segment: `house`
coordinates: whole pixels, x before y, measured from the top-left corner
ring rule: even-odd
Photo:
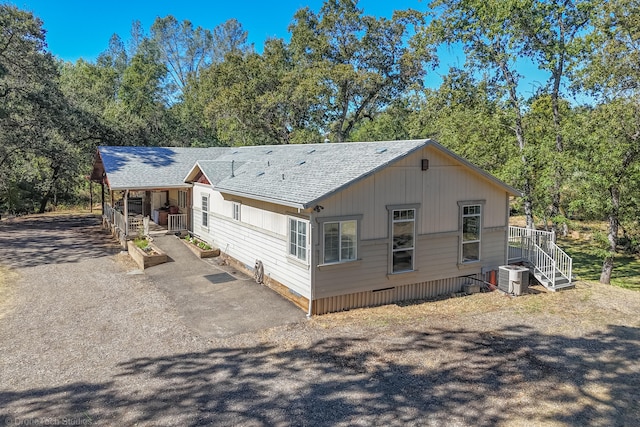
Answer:
[[[140,218],[158,211],[164,201],[178,209],[180,227],[219,248],[228,261],[250,273],[258,268],[265,284],[292,300],[311,315],[347,309],[436,296],[460,291],[464,284],[484,279],[486,273],[509,261],[509,199],[520,194],[517,190],[478,168],[432,140],[293,145],[199,148],[99,147],[92,177],[109,187],[112,204],[106,204],[107,217],[115,210]],[[127,206],[129,197],[142,206],[141,212],[114,208],[116,192]],[[125,217],[121,229],[130,230]]]

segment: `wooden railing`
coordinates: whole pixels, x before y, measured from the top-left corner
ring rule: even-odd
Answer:
[[[547,280],[552,287],[555,287],[557,272],[571,283],[572,279],[572,261],[571,257],[555,244],[555,233],[519,227],[509,226],[508,253],[508,262],[526,261]]]
[[[124,214],[109,204],[105,202],[103,212],[104,210],[103,216],[107,222],[120,231],[120,232],[129,236],[133,235],[134,236],[140,234],[148,234],[148,218],[144,218],[138,215],[139,216],[128,215],[128,224],[126,223]]]

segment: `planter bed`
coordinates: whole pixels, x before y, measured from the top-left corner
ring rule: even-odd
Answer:
[[[132,241],[128,241],[127,244],[128,252],[131,257],[138,265],[141,269],[145,269],[157,265],[167,262],[167,254],[154,245],[153,244],[149,244],[153,252],[148,253],[141,249]]]
[[[197,256],[200,258],[207,258],[216,257],[220,255],[220,248],[203,249],[183,238],[179,239]]]

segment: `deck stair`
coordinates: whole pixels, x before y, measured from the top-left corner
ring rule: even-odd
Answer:
[[[508,255],[508,264],[520,262],[527,265],[534,276],[544,287],[551,291],[556,291],[573,287],[572,274],[572,259],[560,248],[555,244],[555,233],[513,226],[509,226]]]

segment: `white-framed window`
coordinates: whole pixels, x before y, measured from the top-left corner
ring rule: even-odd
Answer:
[[[330,221],[324,222],[322,227],[323,237],[323,264],[353,261],[357,259],[358,233],[358,222],[355,220]]]
[[[307,253],[308,231],[309,227],[307,221],[295,218],[289,218],[289,255],[294,257],[303,262],[307,262]]]
[[[208,228],[208,213],[209,199],[207,195],[202,195],[201,201],[202,227],[204,228]]]
[[[182,190],[178,190],[178,207],[183,209],[186,208],[187,208],[187,191]]]
[[[241,204],[236,202],[233,202],[232,205],[232,215],[233,219],[237,221],[241,221]]]
[[[465,263],[476,262],[480,260],[481,252],[482,208],[482,202],[461,202],[460,204],[460,262]]]
[[[397,273],[412,271],[415,269],[415,252],[416,230],[416,208],[396,208],[390,209],[391,223],[391,244],[392,248],[391,253],[391,273]]]

